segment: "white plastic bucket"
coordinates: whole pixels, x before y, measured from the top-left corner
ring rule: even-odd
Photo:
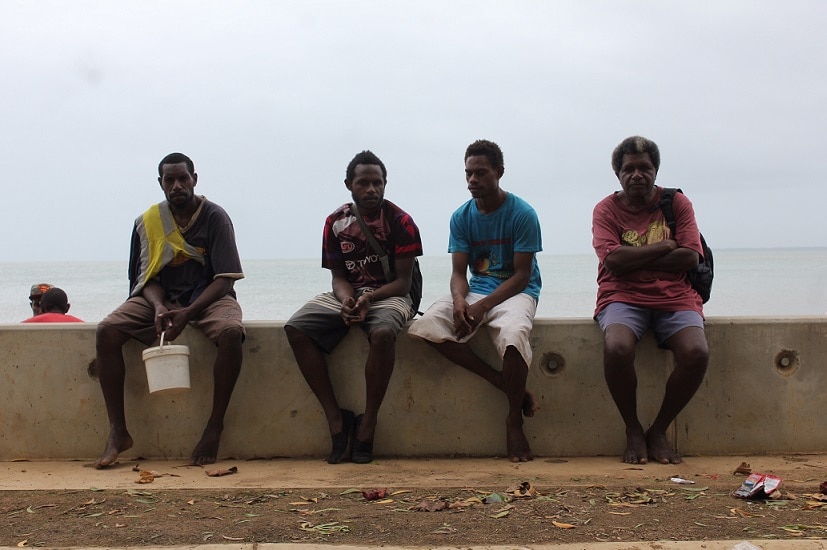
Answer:
[[[184,391],[190,388],[189,361],[189,348],[184,345],[164,345],[164,333],[162,332],[159,346],[145,349],[142,353],[142,358],[146,369],[149,392],[153,393],[166,392],[171,393]]]

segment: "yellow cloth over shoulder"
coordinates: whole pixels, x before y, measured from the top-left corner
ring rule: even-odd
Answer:
[[[205,263],[204,254],[197,248],[187,243],[175,221],[168,203],[165,201],[152,206],[136,220],[136,227],[141,243],[141,255],[140,272],[131,293],[132,297],[139,294],[148,281],[157,276],[164,267],[177,257],[181,256],[195,260],[203,265]]]

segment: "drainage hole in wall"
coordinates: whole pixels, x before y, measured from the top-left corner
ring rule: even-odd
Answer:
[[[552,352],[544,353],[540,361],[540,367],[542,372],[548,376],[552,377],[556,377],[561,375],[565,369],[565,360],[562,355]]]
[[[800,358],[797,350],[791,350],[783,349],[775,356],[775,368],[778,373],[783,376],[790,376],[798,370],[800,366]]]

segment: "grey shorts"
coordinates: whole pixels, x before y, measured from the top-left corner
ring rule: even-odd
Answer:
[[[331,291],[315,297],[294,313],[285,324],[298,330],[310,338],[326,353],[331,353],[347,334],[350,328],[344,321],[341,315],[341,304]],[[388,328],[398,335],[411,317],[411,302],[409,296],[388,298],[372,303],[363,322],[358,325],[368,336],[376,328]]]
[[[634,332],[638,341],[648,329],[652,329],[659,347],[663,347],[664,342],[679,331],[688,327],[697,327],[703,329],[704,325],[702,316],[694,311],[663,311],[635,306],[627,303],[615,302],[608,305],[595,317],[604,333],[609,325],[618,324],[626,326]]]
[[[129,335],[147,345],[151,345],[157,338],[155,326],[155,309],[142,295],[130,298],[101,321],[100,324],[114,328]],[[246,335],[242,320],[242,309],[236,300],[230,296],[225,296],[211,304],[201,312],[200,316],[190,324],[204,333],[207,338],[217,345],[219,335],[229,328],[239,328],[243,339]],[[165,301],[166,307],[171,310],[182,309],[180,304]]]

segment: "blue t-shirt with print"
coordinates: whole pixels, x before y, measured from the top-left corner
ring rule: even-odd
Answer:
[[[471,292],[486,295],[490,294],[504,281],[514,275],[514,254],[518,252],[535,253],[542,251],[541,234],[538,216],[532,207],[526,202],[510,192],[503,203],[494,213],[484,214],[479,212],[474,199],[469,200],[453,213],[450,223],[449,252],[461,252],[469,254],[469,267],[471,274],[469,285]],[[538,300],[542,284],[536,255],[533,260],[532,271],[529,282],[523,292]]]

